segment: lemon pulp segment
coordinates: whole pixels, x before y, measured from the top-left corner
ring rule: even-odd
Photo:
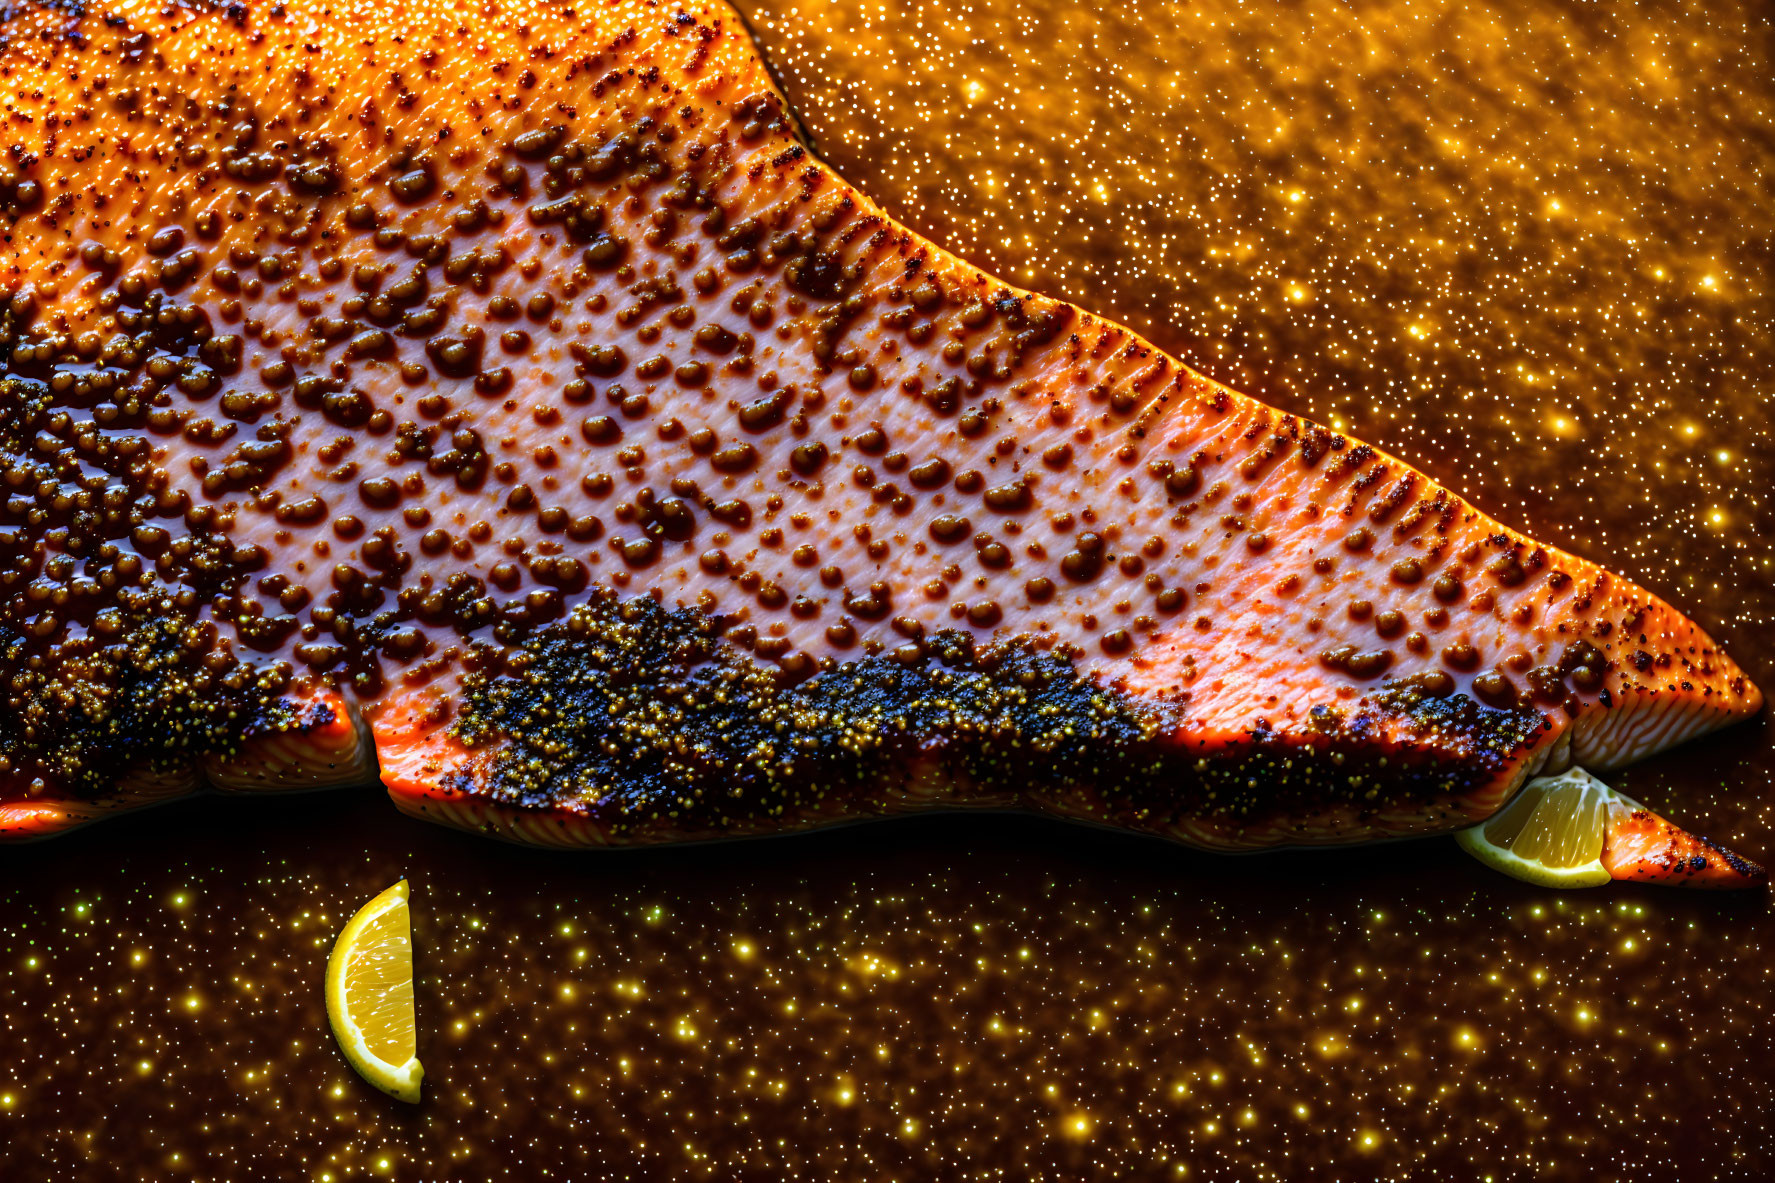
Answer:
[[[348,1061],[370,1084],[402,1100],[418,1102],[423,1071],[416,1056],[416,1026],[412,971],[412,951],[407,881],[402,880],[364,905],[341,932],[329,960],[326,983],[327,1010],[334,1035]]]

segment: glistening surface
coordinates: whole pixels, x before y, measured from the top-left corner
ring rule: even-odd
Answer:
[[[1323,855],[1227,860],[1080,829],[1004,818],[934,819],[763,844],[573,857],[510,850],[401,820],[373,790],[261,802],[200,800],[8,855],[0,875],[9,1057],[0,1067],[0,1159],[9,1178],[987,1177],[1352,1178],[1755,1178],[1769,1171],[1768,903],[1619,889],[1559,898],[1492,877],[1441,840]],[[913,225],[1005,276],[1118,317],[1217,378],[1395,450],[1498,516],[1635,578],[1692,613],[1764,684],[1772,676],[1769,506],[1771,39],[1757,9],[1717,3],[1618,14],[1530,5],[1259,8],[1151,5],[1119,18],[1082,5],[928,4],[897,11],[849,3],[748,8],[801,113],[836,167]],[[402,873],[413,877],[427,1107],[407,1112],[359,1084],[328,1043],[318,988],[328,942],[352,909]],[[1613,778],[1627,792],[1756,858],[1775,849],[1769,726],[1759,721]]]

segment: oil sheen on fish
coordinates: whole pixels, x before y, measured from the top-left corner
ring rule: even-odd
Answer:
[[[1216,385],[1104,318],[993,279],[899,225],[810,154],[740,19],[720,4],[462,2],[152,4],[14,5],[4,15],[0,401],[0,828],[24,838],[203,786],[256,791],[382,779],[405,811],[530,843],[595,845],[767,833],[927,808],[1021,806],[1228,850],[1375,839],[1463,828],[1489,816],[1527,777],[1577,763],[1606,770],[1755,713],[1760,693],[1700,629],[1660,599],[1580,558],[1532,542],[1379,450]],[[1672,828],[1641,846],[1703,878],[1748,881],[1760,871]]]

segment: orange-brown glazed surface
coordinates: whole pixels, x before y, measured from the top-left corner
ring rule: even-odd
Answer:
[[[1775,940],[1766,893],[1703,894],[1634,886],[1558,894],[1503,879],[1440,839],[1249,857],[1212,856],[1124,833],[1003,814],[922,818],[759,842],[585,852],[521,849],[404,818],[374,789],[199,796],[1,853],[0,1177],[30,1179],[1033,1179],[1742,1179],[1772,1173],[1770,968]],[[1765,690],[1775,667],[1767,391],[1775,387],[1770,154],[1775,47],[1760,7],[1715,1],[1631,9],[1555,3],[1362,4],[1152,3],[1114,8],[1069,0],[766,0],[745,7],[824,159],[908,226],[995,274],[1115,319],[1215,380],[1384,448],[1501,520],[1647,587],[1699,622]],[[330,940],[360,903],[404,875],[413,883],[420,1047],[431,1091],[417,1114],[359,1083],[328,1038],[320,987]],[[1775,848],[1775,751],[1768,714],[1604,776],[1652,810],[1756,858]]]
[[[9,224],[5,471],[10,689],[4,736],[10,833],[33,837],[202,779],[299,788],[362,774],[368,753],[317,729],[364,720],[395,801],[411,812],[528,841],[590,845],[767,833],[941,805],[1026,806],[1225,848],[1340,842],[1445,830],[1483,818],[1534,770],[1620,765],[1757,711],[1760,693],[1702,631],[1661,600],[1583,560],[1533,543],[1371,446],[1227,391],[1107,320],[994,280],[901,227],[809,154],[737,15],[720,5],[344,9],[288,3],[211,12],[19,13],[7,58],[17,137],[5,181]]]

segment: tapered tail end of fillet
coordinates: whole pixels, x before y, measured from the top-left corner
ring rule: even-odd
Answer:
[[[1599,860],[1615,880],[1708,890],[1758,889],[1767,885],[1767,870],[1705,838],[1690,833],[1649,810],[1639,809],[1617,815],[1610,825]]]

